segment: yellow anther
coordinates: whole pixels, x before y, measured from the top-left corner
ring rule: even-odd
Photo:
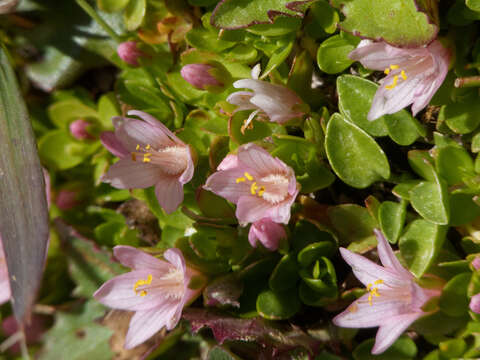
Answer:
[[[366,287],[369,292],[370,288],[374,285],[370,284],[367,284],[367,287]]]
[[[258,196],[261,197],[264,193],[265,192],[265,188],[262,186],[258,192]]]
[[[382,284],[383,284],[384,281],[381,279],[379,279],[374,282],[375,285]]]
[[[136,161],[136,154],[135,153],[131,153],[131,157],[132,161]]]
[[[390,72],[390,69],[388,68],[387,67],[384,71],[384,72],[387,76]]]
[[[401,71],[401,76],[403,80],[406,80],[407,78],[406,74],[404,70]]]
[[[143,162],[151,162],[150,156],[153,154],[150,153],[145,153],[144,155]]]
[[[256,194],[256,191],[258,187],[257,188],[257,183],[255,182],[253,182],[250,188],[251,194],[254,195]]]
[[[241,182],[245,182],[247,180],[243,177],[240,177],[236,179],[236,182],[237,184]]]
[[[399,68],[399,65],[390,65],[390,69],[394,70]]]
[[[141,279],[137,281],[134,285],[133,289],[135,293],[143,297],[147,295],[147,291],[145,290],[141,290],[140,292],[136,289],[140,286],[152,284],[151,283],[154,277],[150,274],[149,273],[147,280]]]
[[[150,144],[146,144],[148,145],[144,148],[147,150],[148,150],[152,147],[151,146]]]
[[[140,145],[138,143],[136,146],[136,150],[139,150],[140,149]]]
[[[382,279],[378,279],[372,284],[367,284],[367,286],[366,288],[369,293],[368,300],[369,305],[372,305],[373,296],[378,297],[380,296],[380,294],[377,287],[373,287],[373,285],[376,285],[383,284],[384,281]]]
[[[248,172],[244,172],[244,176],[250,181],[254,180],[253,176],[251,176]]]
[[[391,90],[396,87],[398,81],[398,77],[396,74],[393,79],[393,83],[391,85],[387,85],[386,88],[387,90]]]

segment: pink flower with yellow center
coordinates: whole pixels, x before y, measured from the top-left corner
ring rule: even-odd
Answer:
[[[271,156],[267,151],[252,143],[240,146],[237,155],[228,155],[218,167],[216,172],[208,178],[204,188],[211,191],[237,205],[236,216],[240,223],[253,223],[262,219],[267,218],[274,222],[287,224],[290,218],[290,209],[299,191],[295,176],[294,171],[279,159]]]
[[[369,69],[384,71],[386,77],[381,80],[381,84],[374,97],[367,119],[374,120],[386,114],[393,114],[412,104],[412,112],[414,116],[429,104],[431,99],[443,82],[448,72],[450,57],[449,51],[437,40],[424,47],[403,49],[394,47],[384,42],[373,42],[369,40],[362,40],[357,47],[348,55],[352,60],[356,60]]]
[[[115,132],[105,132],[101,134],[102,144],[113,154],[121,159],[111,166],[106,174],[102,177],[102,181],[106,182],[117,188],[123,189],[146,188],[155,185],[155,193],[162,208],[168,213],[175,211],[183,200],[183,185],[191,180],[194,170],[194,165],[190,148],[177,137],[164,125],[149,114],[139,111],[129,111],[128,115],[138,116],[145,121],[126,117],[116,117],[112,119],[115,127]]]
[[[388,243],[380,231],[375,231],[378,242],[377,251],[383,267],[362,256],[354,253],[344,248],[340,248],[341,255],[352,268],[354,274],[367,288],[367,293],[355,301],[343,312],[333,319],[334,324],[341,327],[354,328],[366,328],[379,326],[376,337],[374,346],[371,354],[380,354],[392,345],[395,341],[415,320],[426,314],[421,308],[431,297],[439,295],[439,291],[421,288],[415,281],[414,276],[400,264]]]
[[[141,251],[129,246],[115,246],[114,252],[115,257],[125,266],[132,268],[131,272],[115,277],[104,284],[94,293],[94,297],[100,302],[108,307],[135,312],[130,322],[125,342],[125,348],[130,349],[144,342],[165,326],[167,330],[173,329],[179,322],[183,308],[195,299],[200,294],[201,289],[192,290],[188,286],[193,277],[199,275],[196,271],[187,267],[183,256],[180,250],[173,248],[166,250],[163,256],[166,261],[158,259]]]

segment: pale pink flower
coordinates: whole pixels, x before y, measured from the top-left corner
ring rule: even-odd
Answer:
[[[216,73],[216,68],[209,64],[188,64],[182,67],[181,72],[182,77],[193,86],[198,89],[203,90],[208,90],[211,88],[224,88],[224,83],[220,81],[220,80]]]
[[[91,124],[83,119],[78,119],[70,123],[69,128],[71,134],[75,139],[80,140],[94,139],[94,138],[88,131]]]
[[[145,121],[124,117],[116,117],[112,119],[115,127],[115,132],[105,132],[101,134],[102,144],[113,154],[120,157],[119,161],[112,165],[106,174],[102,177],[102,181],[109,183],[114,187],[122,189],[147,188],[155,185],[155,193],[162,208],[168,213],[175,211],[184,198],[183,185],[191,180],[194,170],[194,165],[190,148],[177,137],[163,124],[147,113],[132,110],[127,113],[141,118]]]
[[[375,95],[367,119],[373,120],[387,114],[393,114],[412,104],[412,112],[414,116],[429,104],[431,99],[443,82],[448,72],[450,57],[449,51],[437,40],[425,47],[413,48],[396,48],[384,42],[373,42],[369,40],[362,40],[356,49],[348,55],[353,60],[360,61],[362,65],[370,69],[384,71],[387,76],[381,80],[381,85]]]
[[[125,348],[130,349],[144,342],[164,327],[168,330],[173,329],[179,321],[184,307],[196,298],[200,294],[201,289],[192,290],[188,286],[192,278],[198,275],[196,271],[187,267],[182,253],[176,248],[167,249],[163,256],[167,261],[158,259],[146,253],[129,246],[115,246],[114,252],[115,257],[125,266],[132,268],[132,271],[113,278],[101,286],[93,295],[97,300],[108,307],[135,312],[130,322],[125,342]]]
[[[119,44],[117,48],[117,53],[122,60],[128,64],[134,67],[138,67],[139,65],[138,59],[142,57],[149,57],[149,55],[138,49],[138,44],[134,41],[128,41]]]
[[[235,81],[232,85],[236,88],[245,88],[253,91],[241,91],[233,93],[227,98],[228,102],[237,106],[235,111],[248,110],[254,110],[250,115],[245,124],[247,128],[251,121],[257,116],[262,119],[267,118],[272,122],[283,124],[293,119],[304,116],[304,104],[300,98],[290,89],[282,85],[274,84],[258,79],[259,68],[255,67],[252,71],[252,79],[243,79]]]
[[[10,299],[11,295],[11,290],[9,281],[9,277],[7,265],[4,251],[3,246],[2,238],[0,234],[0,305],[6,302]]]
[[[208,178],[204,188],[211,191],[237,205],[236,216],[240,223],[253,223],[267,217],[273,222],[287,224],[290,218],[290,209],[299,191],[295,176],[294,171],[279,159],[271,156],[267,151],[252,143],[240,146],[237,155],[228,155],[218,167],[216,172]]]
[[[479,270],[480,268],[480,256],[476,256],[474,260],[471,263],[475,270]]]
[[[471,299],[469,305],[470,310],[478,314],[480,314],[480,293],[471,297]]]
[[[371,354],[380,354],[393,344],[398,337],[417,319],[426,314],[421,308],[431,297],[439,295],[439,291],[421,288],[415,281],[414,276],[400,264],[390,246],[380,231],[375,230],[378,243],[377,249],[380,260],[383,266],[378,265],[366,258],[344,248],[340,248],[341,255],[352,268],[354,275],[367,287],[368,293],[356,300],[343,312],[333,319],[334,324],[341,327],[354,328],[366,328],[379,326],[376,337],[374,346]]]
[[[282,225],[272,221],[268,218],[264,218],[257,221],[252,224],[249,231],[248,239],[253,248],[257,246],[257,240],[260,241],[265,248],[271,251],[277,250],[281,239],[285,239],[287,236],[285,229]]]

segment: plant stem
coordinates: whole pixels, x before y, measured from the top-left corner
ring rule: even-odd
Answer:
[[[470,76],[472,77],[468,77],[458,78],[456,79],[454,85],[456,88],[473,87],[480,87],[480,76]]]
[[[104,21],[92,7],[88,4],[86,0],[76,0],[77,4],[91,17],[103,28],[105,32],[109,34],[112,39],[118,43],[121,43],[122,41],[121,37]]]

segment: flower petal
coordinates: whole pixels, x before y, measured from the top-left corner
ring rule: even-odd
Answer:
[[[401,265],[398,259],[395,255],[391,247],[380,230],[374,229],[375,234],[378,242],[377,247],[378,254],[381,262],[384,267],[392,269],[400,275],[405,277],[405,280],[414,279],[411,273]]]
[[[111,166],[106,174],[102,176],[102,181],[110,184],[116,188],[123,189],[146,188],[154,185],[163,177],[160,167],[151,164],[137,161],[133,161],[129,158],[123,158]]]
[[[254,223],[253,223],[249,231],[248,239],[252,247],[256,247],[257,239],[261,242],[263,246],[269,250],[274,251],[278,249],[279,243],[282,238],[286,238],[287,235],[283,226],[270,220],[269,218],[264,218]]]
[[[174,142],[181,145],[184,145],[183,141],[182,141],[167,127],[161,122],[151,115],[142,111],[136,110],[130,110],[127,114],[132,116],[137,116],[144,120],[146,122],[158,129],[162,131],[164,135]]]
[[[100,138],[101,142],[106,149],[111,153],[116,156],[122,158],[129,155],[130,154],[129,152],[122,144],[117,138],[114,133],[114,132],[109,131],[105,131],[101,133]]]
[[[222,171],[217,172],[208,177],[204,189],[208,190],[228,200],[233,203],[237,203],[239,198],[250,194],[250,185],[245,181],[237,183],[237,179],[244,178],[244,173],[248,172],[251,176],[256,177],[257,173],[246,167],[238,167]]]
[[[155,193],[160,205],[167,214],[174,212],[182,202],[184,198],[183,186],[176,177],[163,176],[165,177],[160,178],[155,187]]]
[[[217,171],[223,170],[227,170],[229,169],[238,167],[238,156],[233,154],[228,154],[217,167]]]
[[[243,145],[238,149],[238,161],[244,165],[255,170],[260,176],[264,176],[280,172],[280,173],[284,173],[289,170],[294,172],[289,168],[280,160],[274,157],[264,149],[252,143],[247,144]]]
[[[236,216],[240,223],[252,223],[261,219],[268,216],[268,212],[273,206],[258,196],[250,195],[240,197],[237,203]]]
[[[470,310],[478,314],[480,314],[480,294],[477,294],[473,296],[472,295],[469,305]]]
[[[176,143],[170,139],[161,128],[152,125],[146,121],[127,118],[120,118],[124,121],[117,128],[115,132],[116,136],[125,147],[125,148],[131,152],[135,151],[138,144],[142,149],[149,145],[156,149],[168,146],[172,146]]]
[[[130,246],[115,246],[113,250],[115,258],[119,260],[123,265],[136,270],[142,270],[155,269],[156,271],[163,272],[167,273],[171,268],[169,264],[142,251]]]
[[[234,111],[249,110],[256,109],[256,106],[251,103],[250,100],[253,95],[253,93],[248,91],[239,91],[233,93],[227,97],[226,101],[233,105],[236,105],[237,107]]]
[[[187,183],[192,179],[194,172],[194,163],[192,158],[191,151],[190,147],[186,146],[188,155],[187,160],[187,166],[183,173],[180,176],[178,180],[183,185]]]
[[[167,261],[178,269],[182,271],[185,276],[186,270],[186,266],[184,257],[182,253],[179,249],[175,248],[170,248],[164,252],[163,256]]]
[[[130,322],[124,345],[125,349],[131,349],[141,344],[154,335],[165,326],[174,315],[176,311],[176,304],[166,303],[163,306],[145,311],[139,311],[135,313]]]
[[[406,329],[416,320],[425,313],[419,312],[418,313],[414,313],[395,316],[385,320],[382,325],[377,332],[374,348],[373,346],[372,350],[372,354],[376,355],[382,353],[389,348]]]

